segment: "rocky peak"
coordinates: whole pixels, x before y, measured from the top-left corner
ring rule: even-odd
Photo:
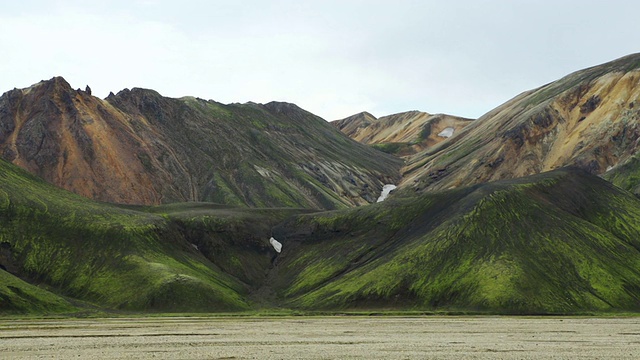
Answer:
[[[309,116],[317,117],[296,105],[292,103],[272,101],[266,104],[262,105],[268,112],[275,116],[279,118],[285,117],[296,122],[301,123],[305,122]]]
[[[281,102],[273,101],[263,105],[265,109],[266,109],[271,113],[275,115],[284,115],[286,116],[302,112],[307,112],[295,104],[286,102]]]
[[[60,76],[56,76],[49,80],[43,81],[40,82],[41,86],[48,90],[59,92],[62,91],[74,91],[71,86],[64,78]]]
[[[332,125],[337,128],[344,133],[349,136],[359,129],[365,128],[373,123],[379,121],[376,117],[368,112],[364,111],[340,120],[336,120],[331,122]]]

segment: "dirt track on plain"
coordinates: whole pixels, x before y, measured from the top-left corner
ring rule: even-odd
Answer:
[[[640,318],[578,318],[466,317],[275,317],[271,318],[164,318],[32,320],[0,319],[0,358],[5,359],[460,359],[610,359],[636,359],[640,357]]]

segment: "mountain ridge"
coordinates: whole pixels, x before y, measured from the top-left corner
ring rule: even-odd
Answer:
[[[358,143],[318,117],[292,104],[279,102],[225,105],[192,97],[167,98],[149,89],[125,89],[102,100],[92,97],[90,89],[74,90],[60,77],[0,96],[0,153],[30,170],[0,159],[0,313],[68,313],[92,307],[109,311],[203,312],[284,309],[307,311],[378,311],[465,312],[499,314],[560,314],[640,312],[640,198],[627,190],[640,190],[640,104],[640,53],[570,74],[559,80],[522,93],[481,117],[449,132],[434,145],[425,141],[447,129],[424,112],[407,112],[388,117],[386,121],[409,131],[388,128],[387,139],[402,140],[377,145],[404,144],[391,153],[403,156],[403,160]],[[93,195],[110,191],[124,197],[135,186],[143,190],[137,204],[116,204],[92,200],[53,186],[51,179],[90,190]],[[357,129],[369,128],[382,121],[363,111],[340,125]],[[401,185],[386,201],[373,204],[383,183]],[[270,236],[283,244],[280,253],[269,244]],[[417,152],[401,153],[416,145],[425,146]],[[415,135],[428,135],[415,143]]]
[[[403,173],[402,185],[418,191],[426,191],[468,185],[483,182],[525,176],[565,166],[578,166],[594,174],[601,175],[633,158],[637,151],[640,132],[638,109],[635,105],[640,101],[640,87],[637,82],[640,77],[640,54],[634,54],[614,61],[575,72],[559,80],[520,94],[484,115],[451,139],[409,158]],[[619,176],[618,184],[622,183],[624,176]]]
[[[474,120],[445,114],[432,114],[414,110],[384,116],[377,118],[367,112],[362,112],[340,120],[333,121],[330,123],[348,136],[355,140],[372,146],[377,149],[402,157],[406,157],[427,148],[432,147],[461,130]]]
[[[122,203],[149,204],[203,200],[249,206],[298,206],[318,208],[336,208],[374,202],[383,184],[399,180],[400,161],[344,138],[322,119],[294,105],[274,102],[266,104],[223,104],[191,97],[176,99],[163,97],[156,91],[141,88],[125,89],[102,100],[82,90],[73,90],[63,78],[57,77],[23,90],[15,89],[0,97],[0,126],[4,136],[0,137],[0,153],[7,159],[57,185],[93,199]]]

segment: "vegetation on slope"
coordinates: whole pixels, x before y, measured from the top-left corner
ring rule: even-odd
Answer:
[[[622,164],[615,167],[601,176],[619,187],[632,192],[637,195],[640,195],[640,159],[638,155],[634,155]]]
[[[28,283],[12,275],[6,271],[0,269],[0,314],[15,313],[65,313],[77,310],[77,308],[61,297],[54,294],[46,290]]]
[[[244,297],[248,290],[245,284],[220,269],[193,247],[179,227],[166,216],[128,209],[91,201],[71,193],[57,189],[8,163],[0,160],[0,245],[5,249],[2,266],[16,275],[35,284],[43,284],[63,295],[92,302],[103,307],[130,310],[176,311],[220,311],[248,309],[249,305]],[[2,286],[12,286],[5,275]]]
[[[135,311],[204,312],[245,310],[263,306],[316,310],[377,309],[485,311],[503,313],[570,313],[586,311],[638,311],[640,306],[640,199],[601,179],[575,169],[565,169],[521,179],[491,183],[410,198],[392,197],[382,203],[346,210],[316,213],[294,209],[247,209],[207,203],[170,204],[156,207],[120,206],[97,203],[55,188],[2,160],[0,164],[0,253],[0,299],[0,312],[67,312],[74,307],[58,295],[89,302],[104,308]],[[267,241],[271,234],[284,244],[282,253],[276,254]]]
[[[291,306],[308,309],[397,308],[431,310],[469,310],[508,313],[569,313],[583,311],[640,310],[640,204],[637,198],[579,170],[567,169],[517,180],[499,182],[421,196],[416,199],[392,198],[381,204],[350,210],[299,216],[277,229],[286,249],[278,260],[278,272],[281,276],[277,285],[281,299]]]
[[[450,129],[454,134],[473,122],[473,120],[444,114],[432,114],[416,111],[410,111],[377,118],[366,112],[353,115],[344,119],[331,122],[332,125],[351,138],[362,143],[371,145],[375,148],[394,155],[404,157],[434,146],[447,138],[439,135],[443,130]]]

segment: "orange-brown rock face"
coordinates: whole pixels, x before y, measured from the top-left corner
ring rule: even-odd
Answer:
[[[152,185],[153,181],[144,170],[139,155],[148,153],[133,133],[131,126],[133,119],[116,109],[107,102],[96,98],[83,91],[74,91],[63,78],[55,78],[49,81],[44,81],[26,89],[16,89],[4,95],[0,122],[3,127],[0,144],[3,157],[52,183],[90,198],[119,202],[151,204],[159,203],[161,197]]]
[[[412,154],[433,146],[445,140],[461,130],[474,120],[443,114],[434,115],[417,111],[411,111],[377,118],[366,112],[357,114],[350,117],[332,122],[332,124],[348,136],[355,140],[365,144],[403,144],[396,153],[396,155],[405,156]]]
[[[6,159],[58,186],[96,200],[133,204],[154,204],[187,201],[208,201],[247,206],[287,206],[329,208],[358,205],[375,201],[383,184],[398,179],[401,162],[393,157],[384,155],[348,139],[321,119],[291,104],[277,103],[265,104],[225,105],[193,98],[172,99],[163,97],[154,91],[141,89],[124,90],[103,100],[90,96],[90,90],[74,90],[60,77],[38,83],[27,89],[15,89],[0,96],[0,154]]]
[[[580,167],[594,174],[602,174],[629,160],[638,150],[640,134],[640,55],[634,55],[609,63],[577,72],[555,82],[522,94],[488,113],[450,139],[433,148],[412,157],[406,168],[403,185],[421,190],[450,188],[501,179],[515,178],[571,165]]]

